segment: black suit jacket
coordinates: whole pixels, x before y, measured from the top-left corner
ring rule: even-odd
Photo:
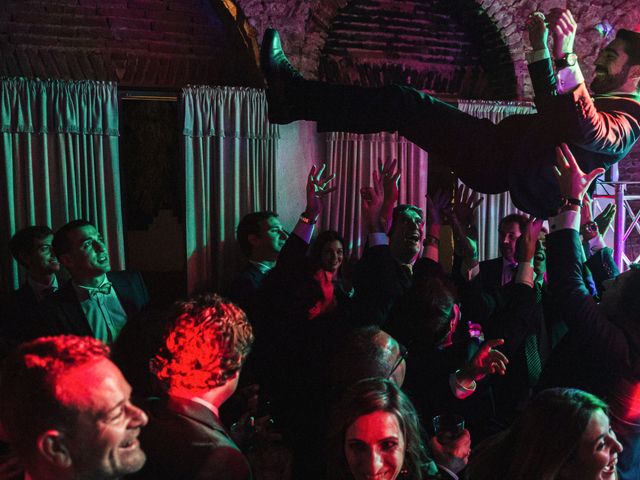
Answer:
[[[41,335],[38,334],[46,323],[46,317],[41,307],[36,298],[35,293],[29,284],[26,281],[21,287],[5,296],[0,303],[0,337],[6,342],[7,348],[35,338]]]
[[[556,386],[569,386],[583,389],[604,397],[609,402],[612,412],[624,419],[633,409],[623,401],[625,396],[631,398],[634,390],[638,385],[637,380],[640,369],[640,334],[635,326],[610,320],[598,306],[585,286],[581,273],[580,254],[581,245],[578,232],[570,229],[564,229],[547,235],[548,269],[550,286],[556,298],[560,299],[559,307],[569,331],[552,353],[544,369],[540,384],[541,388]]]
[[[163,399],[151,399],[147,404],[149,423],[141,432],[141,446],[148,456],[144,469],[132,478],[153,480],[247,480],[252,478],[251,469],[247,460],[228,434],[226,430],[214,413],[202,405],[190,400],[170,396]]]
[[[227,292],[227,297],[248,313],[253,308],[256,294],[267,274],[262,272],[255,264],[249,263],[233,280]]]
[[[39,329],[40,336],[45,335],[51,335],[70,334],[84,336],[94,336],[92,331],[83,312],[71,282],[69,281],[59,289],[50,301],[41,306],[46,311],[47,323]],[[115,292],[129,320],[142,310],[149,302],[149,295],[140,273],[136,271],[107,272],[107,278]]]

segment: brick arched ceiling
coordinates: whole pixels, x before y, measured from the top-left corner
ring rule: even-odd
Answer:
[[[477,98],[515,98],[517,89],[516,78],[509,51],[496,26],[482,9],[472,0],[431,0],[392,2],[385,0],[354,0],[334,18],[321,56],[319,76],[331,82],[377,86],[392,83],[405,83],[421,89],[452,97]]]
[[[87,79],[117,81],[122,87],[140,89],[178,89],[187,84],[262,86],[262,82],[255,55],[255,33],[250,32],[232,0],[5,0],[0,11],[0,75],[82,80]]]
[[[321,72],[321,57],[326,54],[332,56],[331,52],[325,50],[325,43],[332,37],[333,22],[352,5],[366,3],[359,0],[281,0],[277,2],[270,0],[237,0],[248,20],[256,30],[259,39],[267,26],[273,26],[281,31],[285,48],[294,65],[310,78],[316,78]],[[464,23],[471,18],[459,15],[464,11],[470,12],[477,11],[479,16],[485,15],[498,32],[489,34],[505,47],[515,76],[516,94],[517,98],[531,98],[531,88],[526,69],[524,54],[527,45],[521,28],[527,15],[535,8],[545,11],[564,3],[557,0],[476,0],[461,1],[454,0],[440,0],[440,8],[450,7],[452,17],[470,38],[488,25],[476,17],[473,28]],[[593,27],[606,20],[616,28],[632,28],[640,23],[640,3],[635,0],[569,0],[568,3],[579,23],[579,33],[575,48],[582,57],[581,64],[587,78],[591,77],[593,60],[603,41]],[[483,68],[487,65],[502,64],[505,51],[494,52],[487,58],[484,49],[478,59],[478,68]],[[398,60],[390,50],[385,59],[376,54],[375,63],[388,62],[391,68],[398,64]],[[407,2],[395,0],[370,2],[401,7],[406,3],[426,4],[435,2]],[[488,89],[485,94],[491,96],[504,96],[495,86]],[[487,89],[496,78],[495,71],[487,81]],[[486,39],[480,39],[480,45],[486,45]],[[349,27],[342,25],[344,35]],[[510,87],[512,80],[504,83]]]

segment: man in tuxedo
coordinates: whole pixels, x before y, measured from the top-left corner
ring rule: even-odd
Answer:
[[[83,220],[75,220],[66,224],[57,231],[54,237],[53,246],[60,262],[70,274],[71,280],[60,288],[46,306],[50,320],[46,333],[55,335],[65,333],[92,336],[108,344],[113,343],[128,320],[142,310],[149,302],[149,295],[140,273],[132,271],[111,272],[109,253],[101,235],[93,225]]]
[[[141,429],[148,422],[145,413],[131,403],[131,388],[119,370],[109,359],[109,349],[101,342],[90,337],[59,336],[42,338],[23,344],[5,360],[0,377],[0,432],[10,444],[24,471],[24,475],[17,471],[15,477],[0,465],[1,478],[40,480],[74,480],[78,479],[117,480],[140,469],[146,458],[137,439]]]
[[[9,248],[13,257],[27,273],[25,282],[18,289],[11,293],[2,301],[1,310],[0,336],[17,343],[33,337],[30,327],[43,321],[38,305],[50,297],[58,288],[58,280],[56,275],[60,270],[60,265],[52,247],[53,232],[48,226],[30,226],[19,231],[10,239]]]
[[[573,47],[577,26],[569,10],[552,9],[546,20],[540,12],[531,15],[527,24],[532,51],[527,54],[538,114],[509,116],[497,125],[486,119],[478,119],[413,88],[397,85],[375,88],[335,85],[307,80],[286,60],[277,31],[266,29],[261,50],[261,65],[268,85],[269,119],[275,123],[287,123],[300,119],[317,121],[319,130],[344,131],[360,133],[395,131],[448,164],[464,183],[483,193],[496,193],[510,191],[513,202],[519,209],[542,219],[552,215],[563,202],[553,174],[554,147],[561,142],[570,142],[581,167],[590,170],[596,167],[608,168],[626,156],[640,135],[640,103],[638,93],[640,74],[640,33],[627,30],[619,30],[616,37],[596,58],[596,75],[591,87],[596,96],[588,92]],[[547,43],[549,32],[553,35],[553,54],[556,70],[555,74]]]
[[[238,224],[236,234],[238,245],[248,260],[248,265],[233,279],[228,292],[228,297],[246,311],[252,307],[256,291],[258,290],[267,274],[273,269],[288,236],[275,212],[268,211],[251,212],[244,216]]]
[[[142,437],[142,445],[148,457],[147,464],[140,474],[140,479],[206,479],[245,480],[253,477],[247,460],[232,439],[219,419],[219,409],[237,389],[241,369],[254,341],[252,329],[243,311],[215,294],[207,294],[176,304],[176,313],[166,333],[162,346],[150,363],[152,374],[166,392],[166,396],[150,400],[148,404],[150,423]]]

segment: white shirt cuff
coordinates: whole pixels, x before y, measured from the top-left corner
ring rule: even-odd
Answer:
[[[597,236],[588,241],[588,245],[589,249],[591,255],[593,255],[599,251],[606,247],[606,244],[602,236],[603,235],[598,234]]]
[[[515,278],[515,283],[525,284],[533,289],[534,283],[534,278],[533,259],[529,262],[519,262]]]
[[[579,65],[576,65],[563,68],[557,72],[557,90],[559,94],[564,94],[573,90],[580,84],[584,82],[584,78]]]
[[[580,224],[580,211],[567,210],[555,216],[549,218],[549,232],[551,233],[558,230],[567,229],[573,229],[579,232]]]
[[[313,234],[314,228],[314,224],[308,224],[299,220],[294,228],[292,233],[296,234],[299,237],[308,244],[310,243]]]
[[[457,372],[450,374],[449,379],[449,383],[452,393],[459,399],[464,399],[470,396],[475,392],[477,385],[474,379],[469,387],[465,387],[457,380],[456,374],[459,370]]]
[[[372,247],[383,245],[389,245],[389,240],[387,234],[383,232],[373,232],[368,235],[369,246]]]
[[[528,64],[534,63],[538,61],[544,60],[550,58],[550,54],[548,48],[542,48],[544,49],[529,51],[525,53],[525,57]]]

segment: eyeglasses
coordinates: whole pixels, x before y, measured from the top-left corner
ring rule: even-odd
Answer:
[[[390,379],[401,363],[402,361],[407,359],[409,352],[407,348],[403,345],[399,343],[398,342],[400,353],[393,367],[387,377],[387,379]]]

